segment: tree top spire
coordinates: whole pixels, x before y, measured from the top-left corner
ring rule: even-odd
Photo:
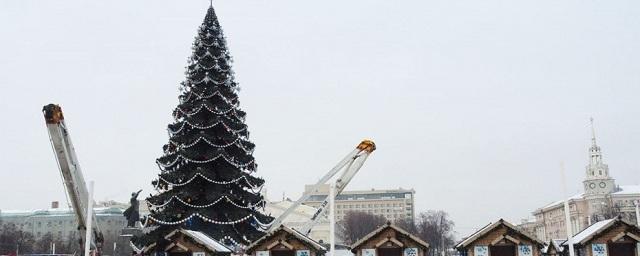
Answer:
[[[212,0],[210,0],[210,5],[207,11],[207,13],[205,17],[205,22],[213,21],[215,22],[217,21],[217,17],[215,13],[215,11],[212,4]]]

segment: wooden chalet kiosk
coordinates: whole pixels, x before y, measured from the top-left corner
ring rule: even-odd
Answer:
[[[323,245],[303,234],[295,230],[282,225],[281,226],[265,235],[251,244],[246,249],[246,254],[253,256],[323,256],[327,250]]]
[[[355,256],[426,256],[429,244],[419,238],[400,228],[388,222],[386,224],[378,228],[351,245],[351,252],[355,254]]]
[[[567,240],[565,239],[551,239],[545,246],[542,251],[543,256],[561,256],[566,255],[563,253],[565,247],[561,245]]]
[[[202,232],[183,229],[177,229],[170,233],[164,238],[171,242],[163,248],[155,248],[158,246],[154,243],[141,249],[144,255],[157,255],[159,254],[169,256],[230,256],[232,251],[231,249],[220,243]]]
[[[469,236],[455,246],[462,256],[542,256],[542,251],[544,243],[533,236],[519,231],[515,226],[500,218],[497,222],[487,225]]]
[[[619,217],[617,218],[597,222],[593,224],[577,234],[573,238],[574,248],[577,256],[640,256],[640,229],[636,226]],[[563,246],[568,247],[568,242],[564,242]]]

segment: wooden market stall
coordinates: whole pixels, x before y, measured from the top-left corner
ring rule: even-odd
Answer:
[[[156,243],[151,244],[143,249],[143,255],[149,255],[160,254],[168,256],[230,256],[232,251],[231,249],[222,244],[201,232],[197,231],[182,229],[177,229],[165,236],[165,239],[169,241],[168,245],[163,246],[163,248],[158,248]]]
[[[323,256],[327,250],[323,245],[303,234],[295,230],[282,225],[280,227],[266,234],[262,237],[251,244],[246,249],[246,254],[253,256]]]
[[[510,223],[502,219],[488,225],[475,232],[460,242],[454,247],[464,256],[542,256],[542,250],[544,246],[544,242],[529,234],[522,232]]]
[[[351,247],[351,252],[358,256],[426,256],[429,244],[419,238],[400,228],[388,222],[386,224],[378,228],[354,243]]]
[[[542,251],[543,256],[563,256],[564,248],[565,248],[562,244],[567,240],[565,239],[550,239],[548,243],[545,246]]]
[[[628,222],[620,217],[597,222],[578,233],[573,238],[574,247],[577,256],[640,256],[640,231],[638,227],[633,224]],[[568,242],[564,242],[563,245],[568,247]]]

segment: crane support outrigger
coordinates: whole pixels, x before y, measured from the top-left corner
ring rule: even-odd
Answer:
[[[377,148],[374,142],[370,140],[364,140],[358,144],[358,146],[345,157],[328,172],[316,182],[310,190],[305,191],[301,197],[295,202],[277,218],[272,223],[269,232],[279,227],[285,219],[287,217],[306,200],[311,196],[311,192],[316,191],[321,185],[325,184],[340,171],[342,172],[335,182],[335,196],[338,196],[344,189],[359,170],[372,152]],[[317,210],[308,222],[298,231],[306,235],[308,235],[320,218],[325,212],[328,207],[330,199],[328,195],[320,205]]]
[[[89,204],[88,200],[89,194],[78,160],[65,123],[63,114],[60,106],[53,104],[49,104],[43,107],[43,112],[51,143],[58,166],[62,176],[64,185],[75,214],[81,241],[85,239],[87,230],[85,224],[90,217],[93,234],[91,244],[97,255],[100,255],[102,250],[103,236],[98,225],[95,213],[91,210],[92,216],[87,216],[87,208]]]

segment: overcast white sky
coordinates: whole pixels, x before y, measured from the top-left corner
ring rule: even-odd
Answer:
[[[590,140],[589,117],[593,115],[605,159],[619,184],[640,184],[640,1],[493,1],[434,0],[423,1],[306,1],[284,0],[255,1],[217,0],[214,5],[227,35],[240,87],[241,107],[247,112],[252,141],[257,144],[255,156],[260,166],[258,174],[267,180],[269,198],[278,199],[284,194],[297,199],[306,183],[312,183],[364,138],[372,138],[379,146],[348,189],[415,188],[418,210],[443,209],[451,214],[461,236],[501,217],[517,222],[536,208],[562,197],[558,163],[565,161],[571,193],[579,193]],[[208,6],[207,0],[181,1],[63,1],[1,0],[0,5],[0,155],[0,209],[23,209],[46,208],[52,200],[66,201],[40,109],[49,102],[62,104],[86,178],[96,181],[96,198],[126,201],[131,192],[143,187],[147,196],[158,169],[154,162],[167,138],[166,126],[177,103],[178,89],[194,37]]]

